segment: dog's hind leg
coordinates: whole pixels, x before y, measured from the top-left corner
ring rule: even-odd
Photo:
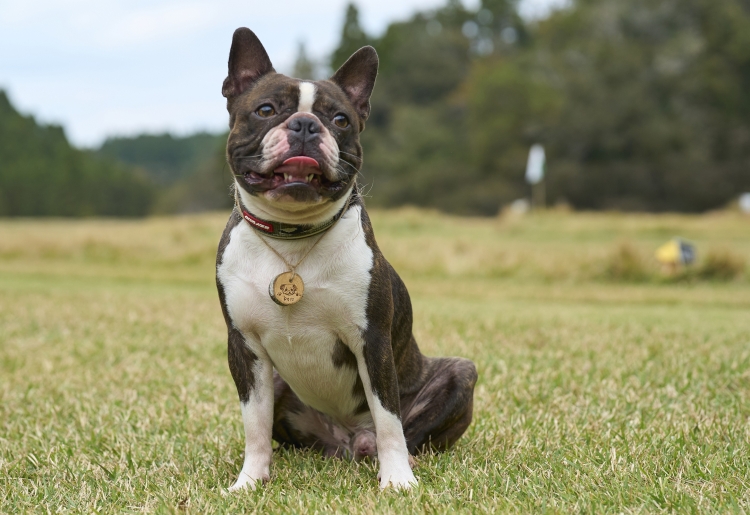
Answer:
[[[473,399],[473,392],[477,377],[476,368],[471,361],[461,358],[425,358],[425,382],[417,392],[401,398],[401,409],[404,431],[409,452],[413,454],[430,449],[441,451],[445,450],[455,443],[468,427],[472,419]]]
[[[332,421],[328,416],[304,404],[275,370],[274,373],[274,419],[272,432],[273,438],[282,446],[298,448],[309,448],[321,451],[325,456],[338,457],[345,457],[349,451],[351,438],[353,434]]]

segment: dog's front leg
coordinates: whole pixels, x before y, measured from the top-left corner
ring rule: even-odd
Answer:
[[[232,326],[229,330],[228,347],[228,358],[230,370],[238,391],[245,436],[245,453],[243,467],[236,482],[229,488],[230,492],[245,488],[255,489],[258,482],[264,482],[270,480],[270,467],[272,452],[272,433],[274,396],[273,381],[273,366],[265,354],[253,352],[240,332]],[[256,349],[261,347],[257,344]]]
[[[365,332],[364,345],[357,357],[358,369],[375,426],[377,451],[379,463],[379,477],[381,489],[391,486],[398,488],[408,489],[417,482],[412,471],[400,416],[400,401],[398,385],[389,332],[370,329]]]

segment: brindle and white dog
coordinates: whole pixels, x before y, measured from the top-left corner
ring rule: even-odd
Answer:
[[[412,308],[406,287],[379,250],[355,179],[363,161],[359,137],[370,112],[370,97],[377,76],[378,58],[372,46],[359,49],[328,81],[301,81],[275,72],[263,46],[253,32],[243,27],[235,31],[229,58],[229,73],[222,87],[230,116],[227,158],[236,179],[237,206],[232,213],[219,244],[216,269],[217,286],[228,333],[228,362],[238,391],[245,435],[244,465],[231,491],[269,480],[273,438],[282,446],[320,449],[326,456],[378,457],[380,487],[408,488],[415,483],[411,455],[426,449],[446,450],[464,433],[472,418],[473,389],[478,375],[472,361],[460,358],[430,358],[422,355],[412,334]],[[269,282],[301,259],[295,273],[304,279],[304,297],[294,305],[278,305],[269,295]]]

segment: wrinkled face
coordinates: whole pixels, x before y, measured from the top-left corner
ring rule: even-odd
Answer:
[[[342,88],[330,81],[302,81],[272,72],[262,76],[246,91],[230,102],[230,133],[227,146],[227,158],[239,185],[250,194],[261,196],[270,201],[316,204],[338,199],[349,190],[361,165],[362,150],[358,140],[363,121]]]

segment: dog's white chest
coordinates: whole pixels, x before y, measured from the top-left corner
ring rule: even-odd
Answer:
[[[267,355],[279,373],[303,402],[318,410],[338,418],[345,418],[352,414],[360,401],[352,392],[358,374],[355,368],[337,363],[334,357],[337,345],[343,344],[353,350],[362,345],[361,332],[367,327],[366,308],[373,254],[366,242],[360,223],[360,206],[355,206],[347,212],[316,246],[297,269],[305,284],[304,297],[295,305],[279,306],[269,297],[269,283],[280,273],[287,271],[285,263],[260,240],[261,236],[241,221],[231,232],[231,239],[224,252],[218,272],[231,318],[254,352]],[[289,241],[268,238],[267,243],[294,265],[313,242],[299,240]]]

